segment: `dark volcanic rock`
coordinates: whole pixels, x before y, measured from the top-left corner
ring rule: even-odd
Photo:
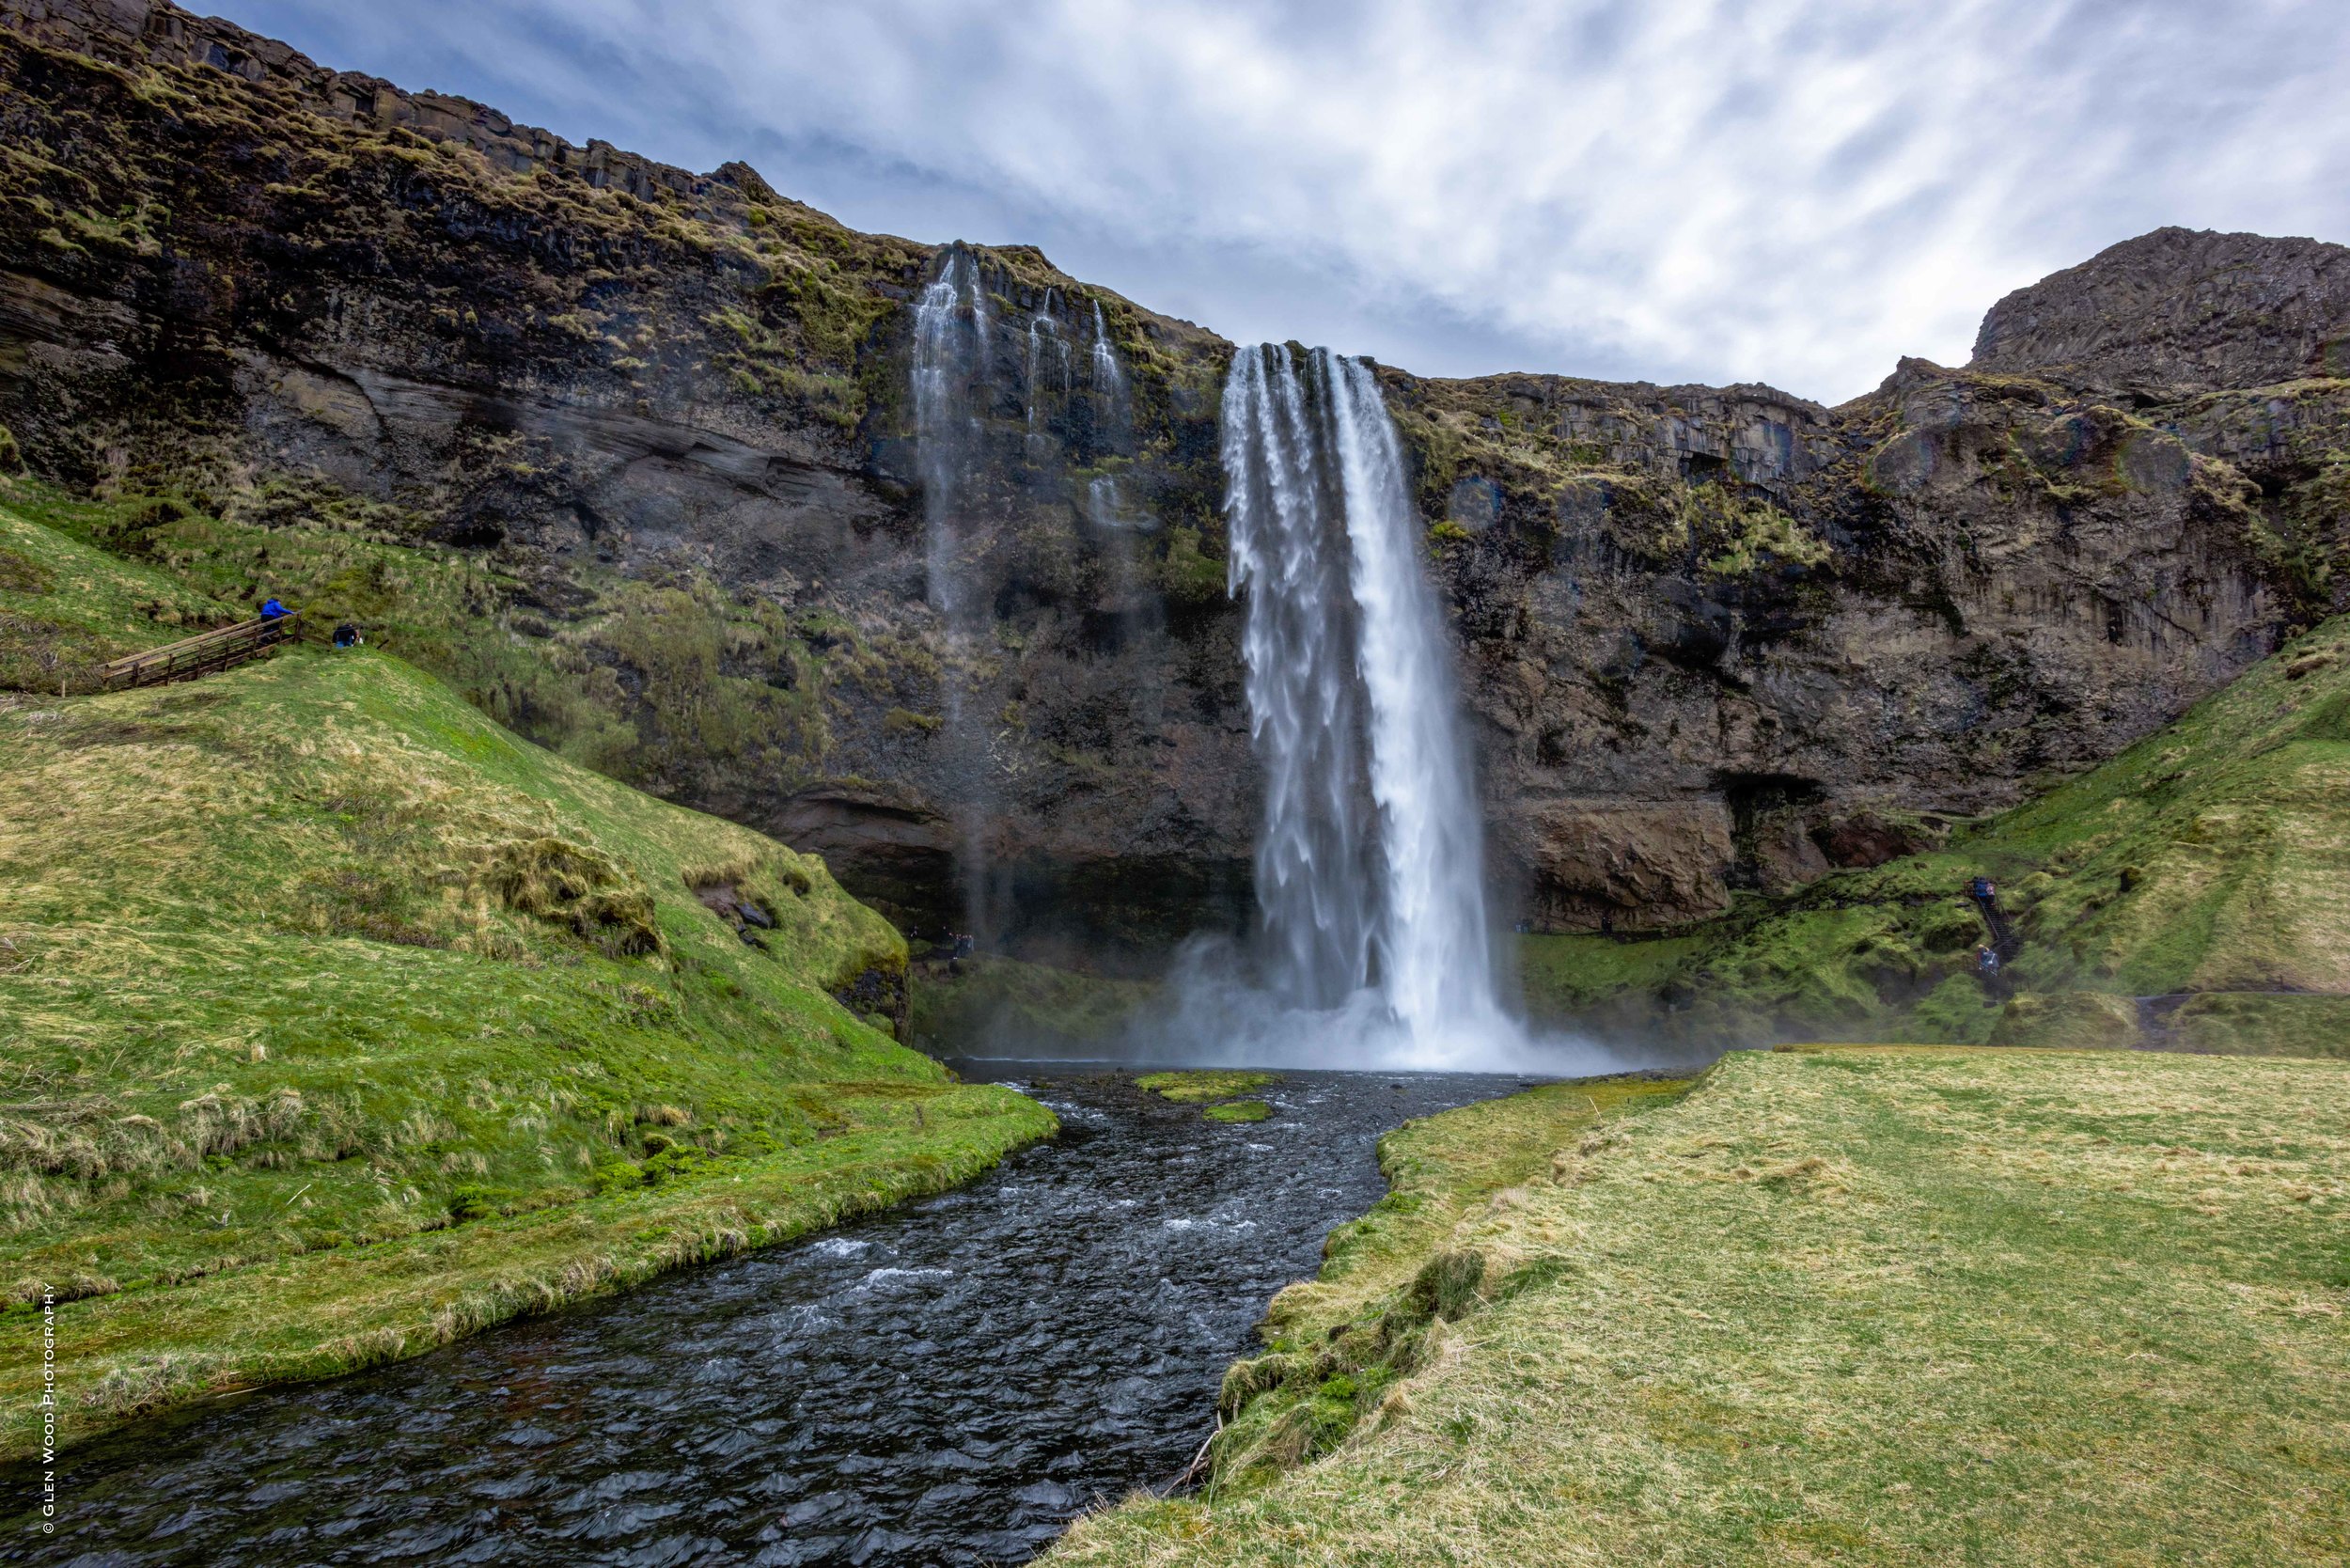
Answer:
[[[1225,569],[1216,416],[1229,343],[1065,276],[1029,248],[973,250],[998,329],[974,376],[970,473],[958,493],[958,572],[986,614],[981,646],[955,648],[930,600],[910,394],[913,306],[943,253],[847,227],[776,194],[741,164],[702,176],[515,125],[491,109],[320,67],[281,45],[150,0],[0,0],[0,419],[48,479],[110,496],[168,491],[224,524],[164,541],[258,588],[302,548],[344,553],[312,595],[411,615],[407,652],[524,733],[638,785],[819,850],[849,886],[929,933],[956,917],[959,825],[975,821],[1025,950],[1152,949],[1186,930],[1245,922],[1258,794]],[[2345,271],[2337,246],[2163,231],[2001,303],[1968,369],[1905,360],[1880,390],[1832,411],[1764,386],[1667,387],[1528,375],[1437,382],[1381,368],[1461,643],[1495,867],[1528,920],[1553,929],[1670,927],[1720,913],[1735,886],[1774,889],[1877,858],[2139,738],[2275,647],[2282,629],[2340,601],[2350,470],[2350,384],[2325,380]],[[1115,419],[1061,354],[1087,352],[1097,307],[1127,385]],[[984,745],[948,745],[949,682]]]
[[[2165,227],[2109,247],[2091,259],[2008,295],[1988,311],[1976,339],[1970,368],[1996,372],[2058,372],[2168,400],[2179,395],[2350,374],[2350,248],[2311,240]]]

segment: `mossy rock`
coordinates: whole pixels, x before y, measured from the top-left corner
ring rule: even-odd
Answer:
[[[1229,1123],[1249,1123],[1264,1121],[1272,1115],[1272,1107],[1264,1101],[1251,1099],[1208,1106],[1202,1113],[1208,1120]]]
[[[1168,599],[1178,604],[1195,607],[1211,604],[1226,596],[1229,591],[1229,567],[1225,561],[1208,557],[1201,548],[1202,539],[1198,530],[1179,525],[1169,531],[1167,548],[1161,573],[1162,583]]]
[[[1239,1097],[1277,1081],[1276,1074],[1250,1070],[1165,1071],[1142,1075],[1136,1079],[1136,1088],[1178,1104],[1198,1104]]]

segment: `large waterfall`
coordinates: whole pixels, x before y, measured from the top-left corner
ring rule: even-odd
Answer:
[[[1484,900],[1480,820],[1445,623],[1423,572],[1424,535],[1405,485],[1400,447],[1374,377],[1363,363],[1317,349],[1301,362],[1287,347],[1268,345],[1238,353],[1227,382],[1221,416],[1232,590],[1247,599],[1244,653],[1254,745],[1265,773],[1265,807],[1256,865],[1267,987],[1289,1009],[1344,1011],[1392,1036],[1383,1058],[1430,1063],[1509,1055],[1522,1035],[1497,1004]]]

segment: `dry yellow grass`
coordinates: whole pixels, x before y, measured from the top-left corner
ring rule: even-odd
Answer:
[[[1206,1502],[1138,1500],[1082,1523],[1048,1560],[1057,1564],[2338,1564],[2350,1553],[2350,1064],[2065,1053],[1863,1049],[1733,1056],[1677,1105],[1606,1122],[1565,1151],[1556,1176],[1492,1195],[1424,1250],[1509,1260],[1430,1333],[1410,1373],[1329,1456]],[[1453,1112],[1469,1145],[1478,1121],[1503,1108]]]

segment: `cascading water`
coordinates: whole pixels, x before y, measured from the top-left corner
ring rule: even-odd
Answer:
[[[1285,346],[1268,345],[1237,354],[1225,388],[1222,429],[1232,591],[1247,598],[1243,647],[1254,746],[1265,773],[1265,806],[1256,864],[1266,987],[1288,1008],[1345,1013],[1369,1034],[1364,1054],[1393,1062],[1424,1065],[1519,1057],[1524,1033],[1497,1003],[1482,884],[1481,832],[1443,619],[1421,570],[1421,531],[1405,485],[1401,449],[1375,380],[1363,363],[1317,349],[1301,364]]]
[[[991,323],[974,256],[958,243],[917,302],[912,382],[925,507],[927,592],[930,603],[945,616],[951,633],[964,629],[965,596],[957,564],[959,549],[958,505],[964,478],[975,458],[980,433],[979,399],[973,389],[984,386]]]
[[[1372,950],[1369,802],[1363,793],[1361,691],[1356,673],[1353,599],[1346,579],[1342,500],[1330,490],[1336,470],[1319,460],[1331,445],[1316,428],[1326,410],[1310,407],[1287,348],[1271,346],[1237,354],[1226,386],[1222,427],[1231,591],[1249,594],[1243,647],[1252,743],[1264,771],[1265,808],[1255,858],[1268,987],[1288,1006],[1334,1008],[1369,983]]]
[[[966,480],[979,458],[989,380],[992,322],[976,257],[959,243],[916,304],[912,378],[918,459],[924,491],[926,595],[945,624],[948,666],[943,672],[945,742],[954,779],[957,875],[964,890],[965,930],[984,937],[994,925],[985,833],[990,788],[985,739],[966,698],[966,681],[984,623],[963,560],[967,546],[961,514]]]
[[[1090,375],[1092,390],[1107,398],[1122,401],[1126,395],[1125,378],[1114,347],[1107,335],[1104,314],[1097,299],[1092,304],[1093,342],[1091,352]]]
[[[1057,290],[1047,287],[1042,306],[1031,316],[1027,330],[1026,419],[1031,447],[1037,447],[1041,440],[1041,423],[1046,415],[1045,397],[1048,389],[1057,379],[1059,400],[1065,404],[1071,390],[1070,347],[1056,312]],[[1048,374],[1048,359],[1058,375]]]

